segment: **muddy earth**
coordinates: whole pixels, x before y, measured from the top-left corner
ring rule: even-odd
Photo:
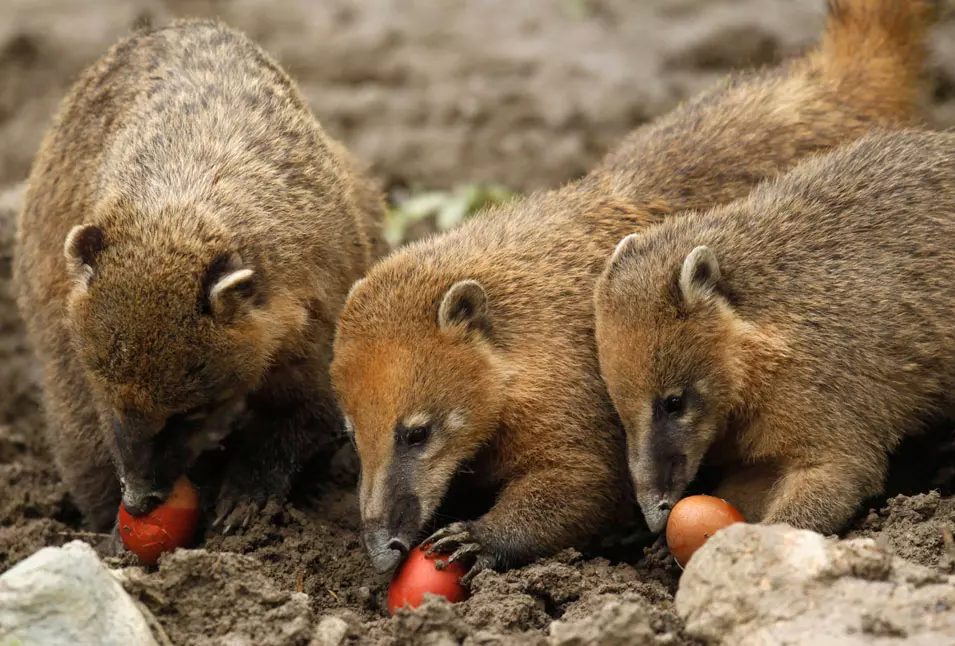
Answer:
[[[369,164],[390,189],[445,188],[468,182],[496,183],[519,192],[548,187],[578,176],[629,129],[658,115],[732,68],[775,62],[811,43],[821,24],[823,3],[780,0],[521,0],[414,2],[395,0],[167,0],[103,0],[99,2],[0,0],[4,17],[0,24],[0,574],[41,547],[82,539],[101,549],[106,537],[87,533],[44,449],[36,369],[22,334],[10,283],[15,214],[33,154],[69,81],[136,22],[188,15],[219,16],[257,39],[295,75],[321,122]],[[238,537],[208,537],[201,548],[165,556],[157,569],[137,568],[131,555],[106,560],[121,571],[125,587],[154,615],[172,644],[591,644],[695,644],[675,610],[674,598],[681,572],[663,546],[646,535],[622,530],[581,552],[573,550],[506,574],[486,572],[475,579],[470,600],[456,605],[433,599],[417,610],[387,617],[387,579],[372,572],[360,545],[355,484],[358,463],[348,444],[310,465],[287,506],[272,506]],[[925,437],[909,441],[895,459],[887,498],[872,501],[853,523],[847,537],[874,539],[879,548],[945,576],[954,572],[955,499],[951,498],[955,456],[951,428],[941,425]],[[937,126],[955,126],[955,20],[949,18],[935,31],[928,121]]]

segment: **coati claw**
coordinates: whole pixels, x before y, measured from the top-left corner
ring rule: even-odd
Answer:
[[[217,516],[211,527],[218,530],[221,526],[221,533],[228,536],[235,530],[247,528],[256,514],[260,512],[264,506],[263,502],[251,498],[246,495],[236,500],[222,497],[217,508]]]
[[[460,580],[463,585],[469,586],[476,575],[487,569],[494,569],[497,564],[497,559],[489,554],[483,552],[478,554],[475,562],[464,576]]]
[[[422,543],[429,546],[425,555],[430,556],[436,553],[447,553],[453,551],[454,546],[461,546],[468,543],[474,542],[471,538],[471,534],[466,523],[460,522],[455,522],[437,531]]]
[[[448,559],[448,563],[454,562],[464,556],[473,553],[480,552],[481,546],[476,543],[470,543],[461,546],[451,554]]]
[[[276,499],[280,502],[284,502],[288,488],[287,478],[270,478],[268,470],[265,474],[251,470],[245,464],[239,463],[234,465],[222,483],[215,509],[216,519],[210,526],[225,536],[247,528],[264,509],[270,500]]]
[[[461,579],[461,584],[468,585],[478,573],[486,569],[492,569],[496,566],[497,560],[494,556],[486,552],[480,542],[474,537],[469,523],[455,522],[437,531],[424,541],[422,545],[429,545],[425,553],[428,556],[438,553],[450,553],[446,563],[455,562],[469,555],[475,555],[475,560],[467,572]]]

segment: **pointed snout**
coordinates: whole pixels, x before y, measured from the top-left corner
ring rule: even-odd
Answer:
[[[398,566],[411,549],[411,541],[406,537],[394,535],[386,529],[380,528],[364,532],[364,539],[365,545],[373,566],[377,572],[382,573],[389,572]]]
[[[641,454],[638,460],[631,462],[631,472],[636,498],[650,531],[657,533],[665,529],[671,510],[681,497],[690,479],[685,456],[680,454],[656,455],[648,451]]]

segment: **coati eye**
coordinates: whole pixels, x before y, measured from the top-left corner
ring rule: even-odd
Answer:
[[[400,435],[400,438],[403,444],[409,447],[414,447],[423,445],[428,440],[430,433],[430,427],[422,425],[403,429]]]
[[[685,402],[682,394],[680,395],[676,395],[666,398],[664,402],[664,409],[667,414],[672,416],[682,414],[685,408]]]

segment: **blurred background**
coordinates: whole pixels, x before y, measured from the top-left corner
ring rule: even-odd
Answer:
[[[733,68],[775,62],[814,41],[822,21],[825,0],[0,0],[0,187],[23,179],[53,111],[73,78],[140,19],[159,24],[179,16],[216,16],[243,30],[277,58],[294,77],[323,125],[369,165],[389,189],[449,189],[466,184],[497,185],[519,191],[549,187],[581,174],[629,129],[659,114]],[[950,20],[933,34],[935,98],[930,114],[936,124],[955,125],[955,21]]]

